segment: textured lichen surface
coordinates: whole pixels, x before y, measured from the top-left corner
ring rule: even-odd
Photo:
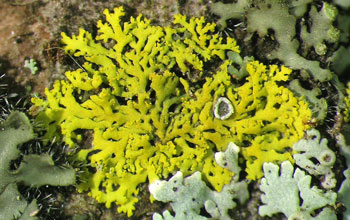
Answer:
[[[69,167],[57,166],[56,167],[50,155],[45,154],[39,155],[34,154],[24,155],[18,168],[12,168],[12,162],[20,157],[20,150],[17,148],[19,144],[22,144],[34,138],[33,128],[25,114],[21,112],[13,111],[6,121],[2,122],[0,126],[0,177],[0,219],[26,219],[30,220],[39,219],[36,216],[40,209],[36,203],[36,199],[28,203],[20,193],[18,189],[18,184],[23,184],[32,187],[39,187],[44,185],[65,186],[75,184],[75,170]]]
[[[321,139],[321,136],[318,130],[312,129],[307,131],[305,137],[293,145],[293,150],[298,152],[292,156],[295,160],[295,164],[307,171],[310,174],[317,176],[323,175],[322,179],[321,184],[325,189],[330,189],[336,187],[336,181],[334,173],[332,171],[333,166],[336,160],[336,156],[334,152],[327,146],[328,140],[324,138]],[[317,162],[313,162],[312,160],[317,160]]]
[[[30,217],[28,212],[25,211],[28,209],[32,210],[29,212],[38,211],[35,199],[32,203],[28,204],[19,193],[16,182],[17,176],[8,171],[10,170],[11,161],[17,158],[21,154],[17,148],[18,145],[28,141],[34,137],[32,127],[24,114],[19,112],[14,112],[8,119],[1,124],[0,141],[1,141],[0,154],[0,172],[1,176],[0,187],[0,219],[14,219],[22,217],[24,214],[24,217],[33,220],[38,218],[34,216]]]
[[[225,185],[222,190],[218,192],[211,190],[201,178],[200,172],[196,172],[190,176],[184,179],[183,175],[179,170],[173,177],[167,181],[163,180],[156,181],[149,185],[150,194],[158,201],[169,202],[176,216],[173,216],[168,210],[164,211],[161,215],[156,212],[153,216],[153,220],[180,220],[184,219],[191,220],[202,220],[214,218],[215,219],[228,220],[232,219],[229,215],[228,211],[238,206],[234,200],[239,200],[240,204],[243,204],[249,197],[248,189],[247,188],[248,184],[244,180],[238,183],[239,177],[238,173],[240,169],[238,162],[238,154],[240,150],[238,146],[231,142],[230,141],[225,152],[217,152],[215,155],[215,160],[220,166],[228,168],[229,170],[237,173],[229,184]],[[201,213],[201,209],[205,209],[212,218],[207,218]]]
[[[190,176],[184,179],[182,174],[179,170],[169,181],[160,180],[162,181],[156,181],[150,185],[150,191],[157,201],[167,202],[171,202],[171,206],[176,214],[174,217],[169,211],[164,211],[161,215],[157,213],[153,215],[153,220],[179,220],[183,219],[194,220],[205,220],[213,218],[216,219],[229,220],[231,219],[228,213],[228,210],[235,208],[237,204],[233,200],[239,196],[243,196],[240,198],[244,203],[249,196],[246,182],[235,182],[233,181],[229,184],[224,186],[221,192],[212,191],[201,179],[200,172],[196,172]],[[200,214],[201,208],[206,210],[210,214],[211,218],[208,218]]]
[[[261,181],[260,189],[263,193],[261,199],[263,204],[259,208],[259,214],[262,216],[271,216],[274,214],[281,212],[290,219],[313,219],[336,220],[336,213],[328,206],[334,206],[336,201],[337,194],[331,190],[324,192],[320,189],[314,186],[310,187],[311,181],[311,176],[307,175],[301,170],[297,168],[295,172],[293,167],[289,161],[286,161],[281,164],[281,168],[275,164],[269,163],[264,163],[264,172],[265,176]],[[281,205],[283,204],[289,204],[287,205]]]
[[[346,131],[349,131],[349,125],[347,125],[347,126],[342,133],[338,134],[336,138],[337,144],[345,158],[346,158],[347,169],[343,172],[343,174],[345,178],[341,184],[339,189],[338,192],[338,201],[342,203],[347,209],[343,212],[343,219],[345,220],[349,220],[350,218],[350,211],[347,207],[350,207],[350,196],[349,198],[350,190],[350,146],[346,142],[346,138],[344,137],[348,136]],[[341,134],[344,133],[345,135]]]
[[[315,118],[316,119],[318,123],[322,124],[327,115],[328,105],[328,104],[325,98],[319,96],[323,93],[321,93],[321,89],[317,87],[312,89],[313,90],[308,90],[302,87],[300,81],[297,79],[293,79],[289,84],[289,88],[294,94],[299,96],[306,100],[309,105],[309,108],[312,110],[313,114],[313,118]]]
[[[311,47],[319,55],[325,55],[332,43],[336,43],[339,39],[340,31],[332,25],[337,15],[337,9],[332,5],[321,1],[322,8],[319,12],[315,6],[311,6],[310,0],[298,1],[285,1],[268,0],[264,1],[237,1],[237,3],[222,4],[221,2],[214,3],[211,8],[212,12],[222,18],[218,21],[223,27],[227,26],[225,22],[230,18],[244,20],[246,17],[247,25],[247,31],[251,33],[257,33],[260,38],[269,38],[271,33],[273,41],[278,42],[278,46],[271,51],[265,51],[265,57],[270,60],[278,59],[291,68],[305,71],[318,81],[326,81],[331,79],[332,75],[331,71],[320,67],[320,63],[314,60],[307,59],[305,55]],[[299,54],[298,49],[302,46],[305,54]],[[297,31],[299,25],[301,28],[299,37]],[[309,13],[307,7],[312,7]],[[299,42],[298,38],[302,39]]]
[[[305,102],[293,96],[292,92],[277,83],[286,81],[291,73],[290,69],[273,65],[267,67],[254,60],[246,66],[247,76],[243,84],[233,83],[234,79],[228,72],[228,68],[232,65],[231,61],[225,61],[227,52],[239,52],[234,39],[228,37],[224,41],[213,33],[216,24],[205,23],[204,18],[192,18],[188,20],[182,15],[175,16],[173,27],[150,26],[150,21],[141,17],[131,18],[129,22],[121,23],[124,13],[122,8],[116,8],[112,13],[105,11],[106,21],[98,21],[98,35],[94,39],[91,34],[81,29],[78,35],[70,37],[63,33],[62,40],[65,50],[77,57],[83,57],[86,62],[78,70],[66,72],[66,80],[56,81],[51,90],[46,89],[46,100],[34,98],[32,103],[41,108],[37,121],[47,127],[46,139],[50,139],[54,136],[61,137],[70,146],[79,146],[84,138],[84,131],[91,131],[93,137],[92,148],[79,151],[76,158],[90,165],[94,169],[86,169],[79,187],[81,191],[88,190],[90,195],[109,206],[114,202],[119,205],[118,211],[132,215],[137,198],[139,183],[165,178],[179,170],[186,176],[200,170],[203,177],[214,189],[218,191],[231,180],[233,173],[217,165],[214,160],[214,152],[224,150],[230,141],[242,147],[242,153],[245,158],[249,180],[262,177],[262,163],[267,162],[278,162],[286,160],[293,160],[289,150],[293,143],[299,140],[308,126],[303,123],[311,118],[311,113]],[[227,120],[221,120],[213,116],[213,107],[219,97],[226,97],[232,104],[234,112]]]

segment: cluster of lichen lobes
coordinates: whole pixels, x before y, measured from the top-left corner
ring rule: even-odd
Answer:
[[[14,169],[11,166],[14,160],[16,160],[20,157],[21,151],[16,147],[34,138],[33,128],[25,114],[21,112],[13,111],[9,116],[7,120],[0,123],[0,181],[0,219],[4,219],[8,220],[13,219],[22,219],[33,220],[40,219],[36,216],[40,210],[35,199],[29,203],[23,197],[20,193],[17,184],[23,184],[32,187],[38,187],[46,185],[63,186],[71,185],[75,183],[75,173],[74,169],[68,166],[56,166],[50,155],[46,154],[39,155],[35,154],[22,155],[21,163],[18,168]]]
[[[202,176],[218,191],[231,180],[233,173],[217,165],[214,160],[214,152],[224,150],[230,141],[243,146],[242,153],[247,162],[248,178],[254,179],[262,177],[262,164],[266,162],[292,160],[291,153],[286,150],[303,135],[303,131],[307,128],[303,122],[309,120],[311,113],[306,103],[294,97],[290,91],[276,83],[287,80],[291,70],[284,67],[279,68],[275,65],[267,67],[255,61],[248,64],[246,68],[249,75],[242,86],[234,86],[227,70],[232,63],[225,60],[227,51],[239,52],[234,39],[226,37],[225,42],[214,32],[215,24],[206,24],[203,18],[192,18],[188,21],[181,15],[175,16],[174,27],[151,26],[150,21],[139,16],[121,24],[121,18],[124,14],[122,8],[116,8],[113,13],[105,10],[106,22],[98,21],[98,34],[95,41],[91,34],[81,29],[77,36],[68,37],[64,32],[62,41],[65,45],[65,50],[75,56],[83,56],[86,61],[81,69],[66,72],[67,80],[56,81],[51,90],[46,90],[47,101],[36,98],[32,100],[35,106],[42,108],[36,119],[47,127],[46,139],[62,135],[64,141],[72,147],[82,141],[81,130],[90,130],[93,134],[92,148],[78,151],[77,159],[85,161],[95,168],[87,170],[82,176],[83,180],[78,189],[82,191],[88,190],[90,195],[109,206],[114,202],[119,205],[118,210],[132,216],[139,183],[165,178],[179,170],[186,176],[198,171],[202,171]],[[225,97],[231,102],[234,112],[226,119],[222,120],[213,116],[213,109],[219,97]],[[204,71],[204,63],[215,60],[219,67]],[[209,75],[201,85],[194,83],[194,76],[202,76],[204,72]]]

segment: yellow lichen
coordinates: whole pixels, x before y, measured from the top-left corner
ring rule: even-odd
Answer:
[[[350,83],[347,84],[346,93],[346,97],[344,98],[345,104],[344,118],[345,122],[349,122],[350,120]]]
[[[121,18],[124,14],[122,8],[116,8],[112,14],[105,10],[106,22],[99,21],[96,40],[86,31],[80,30],[78,36],[69,37],[63,33],[62,38],[66,51],[77,56],[82,56],[86,61],[81,69],[66,72],[66,80],[56,81],[51,90],[46,89],[46,101],[36,98],[31,101],[42,109],[36,119],[47,128],[46,138],[58,137],[62,135],[64,142],[73,147],[82,143],[84,131],[91,131],[93,137],[91,149],[80,149],[75,158],[88,164],[94,169],[85,169],[81,176],[83,180],[78,189],[87,192],[108,207],[113,203],[119,204],[118,211],[132,215],[137,198],[139,184],[167,177],[180,169],[186,176],[201,170],[204,179],[218,191],[231,180],[233,173],[217,165],[214,160],[214,152],[225,150],[228,143],[233,142],[242,148],[242,153],[247,162],[246,170],[250,179],[256,179],[262,176],[262,162],[292,160],[291,153],[288,149],[302,137],[304,130],[308,127],[302,123],[312,117],[306,103],[297,98],[286,88],[275,83],[287,80],[291,70],[284,67],[271,66],[267,67],[256,61],[249,63],[246,68],[249,74],[244,85],[233,84],[234,78],[228,74],[227,68],[233,63],[225,60],[227,51],[239,52],[234,39],[226,37],[225,42],[216,34],[212,34],[216,25],[205,23],[203,18],[192,18],[188,21],[181,15],[175,16],[174,27],[151,26],[150,21],[139,16],[121,24]],[[234,112],[227,120],[221,120],[213,116],[213,107],[219,97],[226,97],[232,104]]]

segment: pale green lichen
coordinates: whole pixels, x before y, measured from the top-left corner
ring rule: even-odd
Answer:
[[[277,1],[273,0],[267,0],[269,1],[259,3],[259,7],[249,8],[247,16],[247,31],[254,33],[257,32],[261,38],[268,35],[269,30],[274,30],[274,37],[279,44],[277,48],[269,53],[267,56],[268,59],[279,59],[286,65],[294,69],[303,69],[308,71],[316,80],[323,81],[330,80],[332,76],[331,72],[327,69],[320,68],[319,62],[306,59],[297,53],[297,51],[300,45],[299,41],[295,38],[296,34],[296,16],[289,13],[289,9]]]
[[[309,29],[306,24],[302,24],[301,32],[300,35],[303,40],[303,44],[307,50],[312,46],[318,55],[325,55],[327,51],[326,43],[336,43],[339,39],[340,35],[340,31],[332,25],[333,21],[336,19],[338,11],[335,6],[329,4],[324,2],[321,10],[317,11],[316,7],[312,5],[309,15],[310,17],[309,22],[311,22],[311,26]]]
[[[64,186],[75,184],[75,171],[71,167],[65,166],[55,166],[55,165],[50,155],[45,154],[39,155],[34,154],[24,155],[18,168],[14,169],[11,168],[11,163],[20,157],[20,152],[17,146],[34,138],[33,128],[25,114],[20,112],[14,111],[9,116],[7,120],[1,123],[0,128],[0,177],[0,219],[8,220],[13,219],[21,219],[34,220],[39,218],[35,215],[40,212],[35,199],[29,203],[25,200],[18,190],[18,184],[24,184],[25,186],[38,187],[45,185]]]
[[[234,173],[236,173],[235,174],[234,178],[237,182],[239,178],[239,174],[241,170],[241,168],[238,164],[238,155],[240,151],[239,147],[235,144],[231,142],[230,142],[227,147],[225,151],[226,152],[219,152],[215,153],[215,159],[216,163],[222,167],[227,169]]]
[[[228,220],[232,219],[228,214],[228,210],[235,208],[237,204],[232,199],[239,199],[242,203],[246,201],[249,196],[246,182],[235,182],[233,181],[229,184],[224,186],[220,192],[212,191],[201,179],[200,172],[196,172],[189,177],[183,178],[183,174],[179,171],[168,181],[156,181],[150,185],[149,189],[152,195],[156,200],[164,202],[170,202],[173,209],[176,214],[173,217],[169,211],[164,211],[162,215],[156,213],[152,216],[154,220],[198,220],[215,219]],[[200,209],[204,206],[206,211],[210,214],[212,218],[207,218],[200,214]],[[237,198],[239,194],[241,197]]]
[[[242,205],[249,197],[246,181],[238,182],[240,168],[238,165],[238,159],[239,147],[230,142],[225,152],[219,152],[215,154],[216,162],[221,166],[229,169],[237,174],[231,181],[230,184],[225,185],[219,193],[212,190],[201,180],[201,176],[199,171],[184,179],[181,172],[176,173],[169,181],[156,181],[148,186],[152,195],[156,200],[164,202],[169,202],[176,216],[172,216],[169,211],[164,211],[162,216],[157,213],[153,215],[153,220],[201,220],[210,219],[200,214],[200,211],[203,206],[213,219],[228,220],[232,219],[228,214],[228,210],[235,208],[237,204],[233,201],[234,199],[239,200]]]
[[[328,104],[325,98],[321,97],[320,97],[322,93],[320,88],[316,87],[310,90],[306,89],[302,87],[299,80],[295,79],[296,80],[292,80],[289,84],[289,89],[293,90],[293,93],[301,97],[306,100],[309,104],[309,108],[311,109],[313,113],[313,117],[317,120],[317,123],[322,124],[323,124],[325,118],[326,118],[328,110]]]
[[[343,220],[350,220],[350,181],[350,170],[348,167],[343,173],[343,174],[345,177],[345,178],[341,184],[341,185],[338,191],[338,201],[342,203],[345,207],[346,209],[343,213]]]
[[[217,23],[222,30],[226,27],[227,27],[226,22],[226,20],[231,19],[238,19],[243,20],[245,14],[247,9],[249,8],[252,2],[252,0],[237,0],[237,2],[226,4],[222,2],[217,2],[210,5],[210,9],[212,13],[216,14],[220,14],[220,18],[217,22]]]
[[[39,69],[38,70],[37,63],[34,59],[30,58],[29,60],[25,60],[24,65],[24,67],[28,68],[33,76],[34,75],[35,75]]]
[[[328,140],[324,138],[321,139],[321,136],[318,130],[314,129],[306,131],[306,137],[302,139],[293,145],[293,150],[298,152],[292,155],[297,165],[305,170],[310,174],[316,176],[322,175],[323,177],[321,184],[324,188],[329,189],[336,187],[336,180],[332,169],[336,159],[335,153],[327,147]],[[312,160],[317,160],[317,162],[313,162]]]
[[[345,178],[341,184],[339,189],[338,192],[338,201],[342,203],[345,207],[346,209],[343,213],[343,220],[350,220],[350,168],[350,145],[347,144],[345,139],[346,139],[344,135],[340,133],[336,137],[337,144],[340,149],[341,153],[345,156],[347,168],[343,173],[343,174]],[[344,130],[343,132],[348,132],[349,130],[349,125],[347,125]]]
[[[211,7],[211,11],[215,14],[220,16],[219,23],[226,27],[225,21],[231,18],[244,20],[246,18],[247,31],[252,34],[257,33],[260,38],[266,38],[271,39],[279,44],[271,51],[266,51],[265,56],[270,60],[278,59],[282,61],[284,65],[288,66],[294,69],[305,70],[315,79],[322,82],[332,79],[332,74],[330,70],[321,68],[319,62],[305,58],[305,54],[300,55],[298,50],[302,44],[305,46],[304,52],[308,52],[307,48],[314,47],[319,55],[324,55],[328,48],[325,43],[336,43],[339,38],[339,30],[332,25],[337,13],[335,7],[329,4],[325,3],[323,9],[317,12],[313,5],[310,14],[311,19],[310,30],[308,29],[306,24],[301,24],[301,41],[299,41],[296,30],[297,26],[297,20],[303,21],[306,16],[307,9],[312,1],[308,0],[297,0],[285,1],[267,0],[265,1],[238,1],[237,3],[225,4],[220,2],[214,3]]]
[[[344,74],[346,74],[350,65],[350,59],[348,59],[350,56],[350,47],[348,47],[340,46],[327,61],[331,63],[331,67],[334,72],[339,75]]]
[[[313,0],[293,0],[289,1],[286,1],[286,4],[287,2],[289,9],[290,7],[291,14],[295,15],[297,18],[301,18],[307,12],[308,8],[308,4],[311,3],[312,3]]]
[[[331,207],[335,205],[337,195],[335,192],[329,191],[324,192],[316,187],[315,186],[311,187],[311,176],[307,175],[298,168],[294,171],[293,167],[289,161],[281,163],[281,169],[279,166],[272,163],[264,163],[264,177],[261,181],[260,189],[263,193],[261,196],[261,200],[263,204],[259,207],[259,215],[271,217],[273,214],[282,213],[289,219],[301,219],[336,220],[337,218],[335,212]]]
[[[333,0],[334,3],[346,9],[346,8],[350,8],[350,2],[347,0]]]

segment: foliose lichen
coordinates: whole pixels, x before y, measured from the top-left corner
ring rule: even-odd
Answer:
[[[323,6],[319,12],[316,8],[316,6],[312,5],[309,14],[310,18],[309,20],[312,24],[310,28],[307,27],[308,25],[304,23],[302,26],[300,35],[303,41],[303,44],[306,49],[313,47],[317,55],[325,55],[327,51],[327,47],[326,43],[336,43],[339,39],[340,35],[340,31],[332,25],[333,21],[336,19],[338,12],[335,6],[325,2],[323,2]]]
[[[300,81],[297,79],[293,79],[289,84],[289,88],[294,94],[299,96],[309,103],[309,107],[313,113],[313,118],[315,118],[319,124],[323,124],[324,121],[327,115],[328,109],[328,104],[325,98],[319,96],[322,94],[322,93],[320,88],[316,87],[310,90],[306,89],[302,87]]]
[[[306,137],[302,139],[293,145],[293,150],[298,151],[293,156],[297,165],[305,170],[310,174],[316,176],[322,175],[323,177],[321,184],[325,189],[330,189],[336,187],[336,181],[335,176],[332,170],[334,164],[336,160],[336,156],[334,152],[327,147],[328,140],[324,138],[321,139],[321,136],[318,130],[314,129],[311,129],[306,132]],[[316,160],[318,162],[312,162]]]
[[[184,179],[183,175],[180,170],[168,181],[156,181],[150,185],[150,191],[156,200],[164,202],[170,202],[173,209],[176,214],[173,217],[169,211],[164,211],[162,215],[155,213],[153,216],[153,220],[179,220],[183,219],[194,220],[202,220],[211,219],[200,214],[201,209],[204,205],[205,210],[209,213],[212,218],[224,220],[231,220],[227,210],[235,208],[237,204],[232,199],[239,199],[244,203],[248,197],[247,185],[242,182],[235,182],[233,181],[223,187],[222,191],[218,192],[211,190],[201,178],[200,172],[196,172],[190,176]],[[244,195],[244,197],[238,198],[238,195]]]
[[[282,213],[289,219],[316,219],[333,220],[337,219],[335,212],[331,207],[335,205],[337,194],[331,190],[324,192],[315,186],[311,187],[311,176],[304,174],[306,173],[298,168],[294,170],[293,165],[288,161],[284,161],[279,168],[279,166],[272,163],[264,163],[264,173],[265,175],[261,182],[260,188],[263,193],[261,196],[261,200],[264,205],[259,206],[259,215],[271,217],[273,214]]]
[[[247,18],[247,31],[253,34],[257,32],[260,38],[270,38],[271,29],[273,30],[272,39],[278,43],[278,46],[271,51],[266,51],[266,58],[271,60],[276,59],[281,60],[283,64],[294,69],[299,69],[308,72],[313,78],[322,82],[332,79],[332,75],[331,71],[320,67],[320,63],[306,58],[305,54],[299,54],[297,49],[302,45],[305,51],[312,47],[318,55],[324,55],[328,50],[327,44],[335,43],[339,40],[340,31],[332,25],[337,15],[337,9],[332,5],[324,2],[322,9],[318,12],[315,7],[308,5],[313,1],[307,0],[301,1],[299,0],[283,1],[268,0],[266,1],[238,1],[235,3],[224,4],[220,2],[215,3],[210,7],[213,13],[220,16],[219,22],[223,28],[227,26],[225,21],[231,18],[243,20],[243,18]],[[304,21],[304,19],[299,19],[306,16],[309,17],[307,25],[302,22],[301,27],[300,42],[296,36],[297,20]],[[311,7],[310,13],[307,13],[307,7]]]
[[[181,171],[185,177],[199,170],[202,177],[217,191],[230,182],[234,173],[219,166],[214,160],[214,152],[224,151],[229,142],[233,142],[242,148],[242,154],[246,162],[247,179],[257,179],[262,177],[262,163],[269,162],[293,161],[292,153],[287,150],[301,138],[308,127],[304,122],[312,118],[307,103],[295,97],[290,90],[277,83],[287,81],[292,71],[284,66],[279,67],[275,65],[266,66],[256,61],[251,61],[244,67],[246,76],[244,84],[232,83],[236,79],[227,71],[233,64],[233,60],[226,60],[229,52],[239,53],[235,40],[229,37],[224,40],[214,33],[215,24],[205,23],[204,18],[192,18],[188,20],[182,15],[175,16],[173,27],[151,26],[149,20],[143,19],[141,15],[136,18],[131,17],[129,22],[121,22],[124,13],[122,8],[117,8],[111,13],[105,9],[106,21],[99,21],[97,35],[95,39],[86,31],[81,29],[78,35],[70,37],[63,33],[62,38],[65,50],[77,57],[83,57],[86,61],[79,70],[65,72],[66,80],[56,81],[51,90],[45,89],[46,99],[33,98],[34,108],[41,108],[36,120],[48,128],[45,138],[62,137],[64,142],[72,147],[81,144],[86,131],[90,131],[93,137],[91,149],[82,149],[76,156],[77,160],[83,161],[91,166],[82,176],[83,181],[79,186],[79,191],[85,191],[108,207],[113,203],[119,204],[118,211],[132,215],[137,198],[139,184],[165,178],[177,171]],[[213,108],[219,97],[225,97],[232,105],[234,112],[224,121],[214,117]]]
[[[209,218],[203,216],[200,212],[203,207],[212,218],[223,220],[230,220],[231,218],[228,213],[228,211],[238,206],[234,200],[239,200],[240,204],[243,204],[249,197],[248,189],[247,188],[248,184],[244,180],[238,183],[239,177],[239,173],[241,169],[238,164],[238,155],[240,150],[238,146],[231,142],[230,141],[225,152],[219,152],[215,153],[215,161],[221,166],[227,168],[235,174],[230,183],[224,186],[222,190],[218,192],[211,190],[201,178],[200,172],[196,172],[188,177],[184,178],[182,173],[179,170],[173,177],[167,181],[161,180],[156,181],[150,184],[149,188],[152,195],[156,200],[164,202],[169,202],[176,216],[172,216],[168,210],[164,211],[162,215],[155,213],[153,216],[153,220],[180,220],[184,219],[189,220],[204,220]]]
[[[36,155],[34,154],[24,155],[19,167],[16,169],[11,168],[12,161],[18,159],[20,152],[17,146],[34,138],[32,126],[24,113],[14,111],[9,115],[8,119],[1,124],[0,137],[0,141],[1,145],[0,150],[0,219],[24,219],[33,220],[38,219],[37,215],[40,209],[38,207],[35,199],[28,204],[28,203],[19,192],[17,185],[21,183],[27,186],[34,187],[39,187],[44,185],[63,186],[71,185],[75,183],[75,170],[69,167],[59,167],[55,165],[52,159],[49,155]]]
[[[350,146],[346,142],[346,136],[348,136],[349,135],[344,135],[340,133],[336,137],[336,141],[337,145],[340,149],[341,153],[345,156],[347,169],[343,172],[343,174],[345,178],[341,184],[339,189],[338,192],[338,201],[342,203],[345,207],[346,210],[343,213],[343,220],[349,220],[350,218],[350,196],[349,198],[350,190]],[[347,127],[343,130],[345,131],[349,131],[349,125],[347,125]]]
[[[39,69],[38,70],[37,63],[34,59],[30,58],[31,59],[25,60],[24,65],[24,67],[28,68],[33,76],[34,75],[35,75]]]

